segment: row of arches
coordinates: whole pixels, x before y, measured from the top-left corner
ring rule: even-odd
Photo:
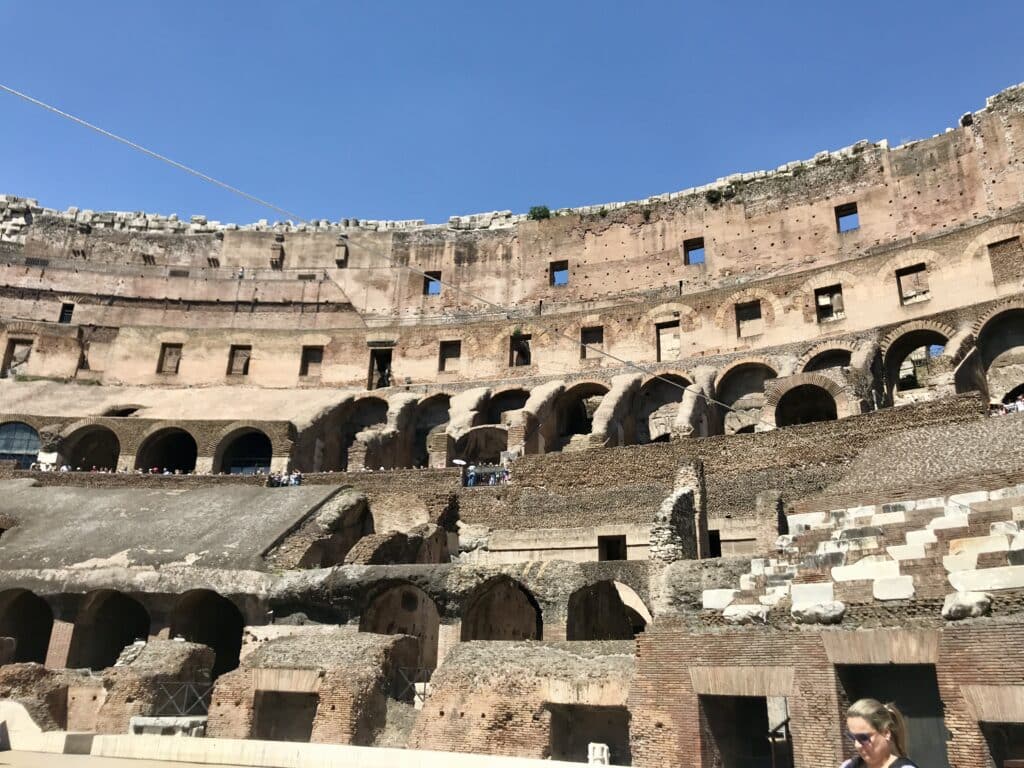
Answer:
[[[126,647],[137,641],[149,639],[153,627],[150,614],[138,600],[120,591],[105,589],[92,592],[85,596],[77,612],[67,658],[67,667],[100,670],[113,665]],[[215,654],[213,671],[215,676],[238,667],[244,621],[240,611],[232,602],[211,590],[197,589],[185,593],[176,600],[170,614],[169,635],[212,647]],[[45,663],[55,619],[48,602],[29,591],[16,589],[0,592],[0,636],[13,637],[16,642],[14,661]]]
[[[150,637],[155,627],[150,613],[138,599],[117,590],[105,589],[86,594],[78,609],[67,657],[67,667],[101,670],[113,665],[127,646]],[[533,594],[519,581],[500,574],[479,585],[464,601],[459,641],[511,641],[543,639],[544,626],[541,606]],[[213,591],[198,588],[182,594],[173,604],[167,625],[168,635],[207,645],[214,650],[214,678],[238,667],[245,621],[236,604]],[[407,634],[420,638],[420,667],[436,668],[441,619],[437,604],[422,588],[408,581],[398,580],[380,584],[371,594],[359,618],[359,631],[383,634]],[[569,596],[566,619],[567,640],[604,640],[629,639],[645,629],[652,617],[642,600],[630,587],[619,582],[603,581],[580,588]],[[55,618],[49,603],[26,589],[0,591],[0,635],[16,639],[14,662],[46,662]]]
[[[195,470],[199,453],[196,440],[189,431],[176,427],[165,427],[146,437],[138,448],[135,459],[135,469],[188,473]],[[76,429],[61,440],[59,453],[72,469],[113,471],[118,468],[121,451],[120,439],[113,430],[101,424],[90,424]],[[269,473],[273,452],[272,441],[263,431],[253,428],[243,428],[225,437],[215,451],[213,471],[228,474]],[[13,460],[22,468],[26,468],[36,461],[41,445],[39,433],[34,427],[22,422],[6,422],[0,425],[0,460]]]

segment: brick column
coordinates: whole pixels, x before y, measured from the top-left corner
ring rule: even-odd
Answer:
[[[75,627],[74,623],[55,619],[53,622],[49,645],[46,653],[45,665],[46,669],[62,669],[68,667],[68,656]]]

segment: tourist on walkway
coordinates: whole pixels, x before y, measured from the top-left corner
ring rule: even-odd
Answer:
[[[858,755],[843,763],[842,768],[918,768],[907,756],[907,730],[904,718],[894,704],[884,704],[874,699],[860,699],[847,710],[847,735],[854,743]]]

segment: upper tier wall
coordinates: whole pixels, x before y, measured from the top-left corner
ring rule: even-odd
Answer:
[[[445,314],[482,311],[490,301],[505,307],[597,301],[675,286],[684,295],[773,275],[791,273],[857,258],[872,248],[953,229],[998,215],[1024,201],[1024,166],[1017,162],[1017,147],[1024,138],[1024,88],[1015,87],[992,98],[984,110],[965,117],[958,129],[894,149],[865,142],[772,172],[736,175],[710,186],[635,203],[578,209],[545,221],[515,221],[513,226],[496,228],[493,215],[487,229],[464,230],[460,219],[447,226],[363,227],[328,225],[219,227],[199,216],[188,225],[168,217],[46,211],[33,202],[0,197],[0,232],[5,240],[22,242],[27,259],[79,261],[93,270],[100,264],[187,271],[191,277],[226,277],[244,269],[247,277],[269,273],[296,278],[328,274],[359,311],[389,315]],[[838,232],[836,207],[856,203],[860,228]],[[447,285],[437,296],[425,293],[422,277],[404,267],[439,272]],[[706,263],[685,265],[684,243],[703,237]],[[554,285],[550,266],[566,261],[568,285]]]

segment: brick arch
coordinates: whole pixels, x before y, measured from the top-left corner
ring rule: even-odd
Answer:
[[[769,368],[778,376],[779,367],[765,357],[759,356],[748,356],[731,362],[727,367],[716,374],[714,385],[716,393],[724,379],[731,373],[742,366],[749,365],[760,365]]]
[[[152,423],[144,432],[133,438],[130,434],[125,436],[125,441],[122,445],[122,453],[128,455],[136,455],[139,448],[151,437],[158,432],[167,429],[178,429],[188,433],[196,443],[201,455],[209,455],[202,453],[203,443],[187,421],[167,420],[160,420]]]
[[[893,279],[897,270],[917,264],[924,263],[930,272],[937,270],[943,265],[943,260],[938,253],[929,249],[917,248],[894,255],[885,261],[876,273],[877,282],[884,284]]]
[[[763,301],[762,318],[766,325],[771,325],[777,317],[783,315],[783,307],[781,299],[768,289],[760,287],[750,287],[731,294],[721,303],[715,313],[714,320],[715,325],[726,330],[729,326],[728,320],[729,314],[734,312],[735,304],[759,299]]]
[[[825,390],[839,403],[840,398],[848,398],[850,393],[848,389],[832,379],[816,372],[801,373],[782,379],[773,379],[765,386],[765,407],[774,409],[785,394],[791,390],[803,385],[813,385]]]
[[[13,320],[0,325],[9,334],[21,334],[35,336],[39,334],[38,324],[23,321]]]
[[[853,274],[845,270],[829,269],[814,275],[802,283],[796,292],[801,303],[800,307],[806,321],[816,321],[816,311],[814,300],[815,290],[839,283],[844,291],[844,300],[846,299],[845,290],[855,288],[859,282]]]
[[[931,320],[915,320],[892,329],[884,335],[880,342],[880,350],[883,357],[887,356],[891,346],[903,336],[909,333],[923,330],[935,332],[944,336],[947,340],[952,338],[956,332],[954,328],[944,323]]]
[[[670,367],[669,366],[658,368],[652,370],[648,369],[649,375],[644,378],[641,384],[641,389],[661,377],[668,377],[670,376],[685,379],[692,386],[695,380],[693,375],[686,369]],[[610,384],[603,385],[610,388]]]
[[[813,346],[809,349],[797,360],[796,368],[800,373],[809,362],[822,353],[833,350],[843,350],[854,354],[856,351],[855,345],[851,342],[835,340],[831,341],[822,342]]]
[[[290,455],[290,446],[280,446],[281,440],[274,437],[277,430],[269,428],[266,422],[255,420],[240,420],[228,424],[212,436],[208,441],[199,444],[204,456],[213,456],[225,443],[229,439],[244,431],[258,431],[264,433],[270,440],[273,448],[272,455],[277,457]]]
[[[694,327],[699,327],[700,323],[700,316],[699,312],[690,306],[681,302],[668,302],[656,306],[645,312],[643,316],[646,321],[653,322],[658,322],[678,319],[681,321],[685,318],[693,321]],[[673,313],[678,313],[678,318],[675,317]]]
[[[1024,298],[1016,298],[1001,302],[979,317],[974,323],[972,327],[972,335],[976,341],[984,329],[987,325],[1005,312],[1024,309]]]
[[[971,260],[979,258],[983,255],[988,245],[1015,237],[1020,237],[1024,240],[1024,224],[1018,223],[1014,224],[1004,223],[993,226],[987,229],[968,243],[963,252]]]

